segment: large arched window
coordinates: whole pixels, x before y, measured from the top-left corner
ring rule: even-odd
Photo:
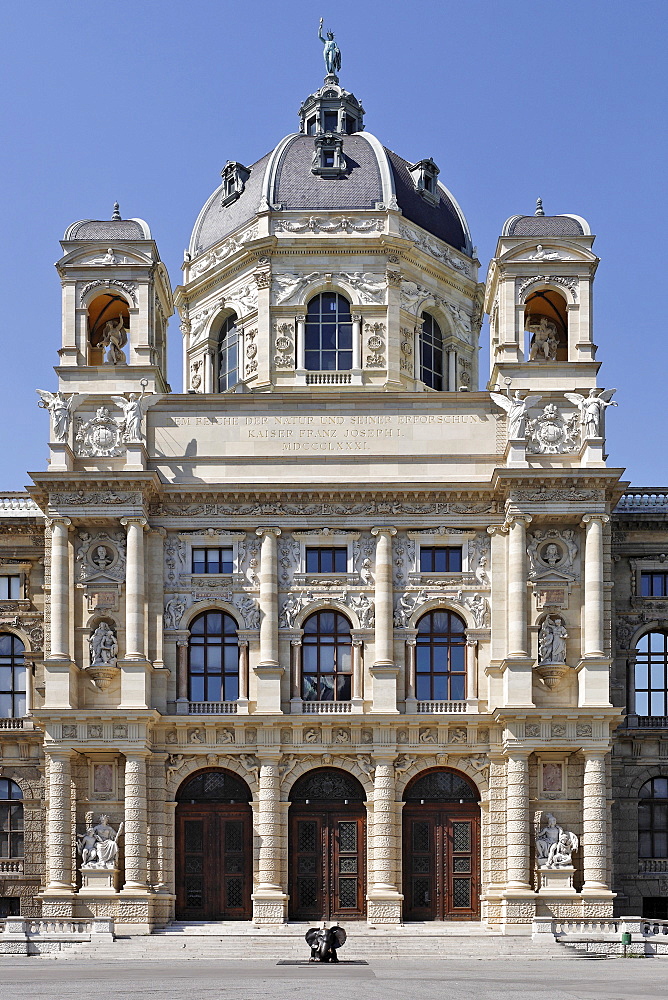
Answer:
[[[0,858],[22,858],[24,854],[24,819],[21,789],[18,784],[8,779],[0,778]]]
[[[444,360],[443,337],[441,328],[432,315],[424,312],[421,317],[422,321],[422,328],[420,334],[419,356],[420,360],[420,380],[432,388],[438,390],[444,390]]]
[[[0,633],[0,717],[18,718],[25,715],[26,707],[26,686],[27,674],[24,656],[25,646],[17,636],[7,633]]]
[[[236,316],[232,315],[225,320],[218,336],[218,391],[223,392],[233,387],[239,380],[239,333],[236,323]]]
[[[236,701],[239,694],[239,648],[236,622],[231,616],[221,611],[212,610],[200,614],[190,625],[188,672],[189,700],[199,702]]]
[[[352,658],[351,629],[350,623],[345,616],[333,611],[321,611],[310,616],[304,623],[304,633],[302,643],[302,698],[306,701],[347,701],[351,700]]]
[[[655,859],[668,858],[668,777],[655,777],[646,782],[639,791],[638,821],[638,858],[650,858]]]
[[[350,304],[345,297],[335,292],[323,292],[312,298],[308,304],[305,325],[305,369],[311,371],[348,371],[352,369],[352,319],[350,311]]]
[[[445,610],[435,610],[426,614],[419,620],[416,641],[416,695],[418,700],[464,700],[466,695],[465,651],[466,645],[465,624],[455,613]]]
[[[668,716],[668,632],[650,632],[640,638],[637,644],[634,680],[635,694],[635,714],[641,716]]]

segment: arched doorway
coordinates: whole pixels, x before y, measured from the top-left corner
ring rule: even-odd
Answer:
[[[479,918],[479,859],[480,823],[479,794],[472,782],[462,774],[448,769],[433,769],[418,776],[409,783],[404,794],[403,829],[403,863],[404,919],[409,921],[475,919]]]
[[[232,772],[221,769],[211,769],[198,772],[183,783],[177,792],[176,825],[176,919],[194,920],[251,919],[252,868],[252,812],[249,803],[251,796],[247,784]]]
[[[360,782],[347,772],[334,768],[316,768],[298,779],[290,792],[290,918],[296,920],[359,919],[365,916],[365,792]]]

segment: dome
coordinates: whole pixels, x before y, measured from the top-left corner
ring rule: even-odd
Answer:
[[[140,219],[131,219],[123,220],[120,216],[118,203],[116,202],[111,220],[93,220],[89,219],[77,221],[69,226],[64,235],[64,241],[95,241],[110,242],[126,240],[152,240],[150,229],[147,223]]]
[[[587,221],[578,216],[569,214],[549,216],[544,214],[542,201],[539,197],[535,214],[530,216],[514,216],[508,219],[503,226],[502,235],[510,237],[552,238],[586,236],[592,235]]]
[[[472,255],[472,245],[467,223],[459,206],[449,191],[439,181],[436,186],[437,196],[429,201],[421,195],[413,178],[414,165],[384,147],[376,137],[366,131],[343,137],[343,154],[345,158],[345,172],[335,178],[320,176],[312,172],[316,141],[313,135],[294,134],[283,139],[274,150],[246,169],[248,177],[237,199],[227,204],[224,185],[219,186],[206,203],[194,227],[189,249],[193,257],[205,251],[255,217],[263,200],[275,210],[327,211],[376,210],[379,206],[400,208],[405,218],[461,252]]]

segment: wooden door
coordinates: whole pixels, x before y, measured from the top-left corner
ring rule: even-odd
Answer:
[[[290,900],[291,918],[297,920],[359,919],[365,915],[364,893],[365,883],[365,827],[363,807],[355,805],[342,806],[332,811],[295,804],[291,807],[290,826]]]
[[[251,919],[252,866],[251,811],[249,806],[231,806],[223,804],[178,803],[176,817],[177,836],[176,859],[177,919],[186,920]]]
[[[479,816],[477,806],[453,804],[435,804],[413,805],[405,806],[403,826],[404,918],[413,921],[477,919],[479,914]]]

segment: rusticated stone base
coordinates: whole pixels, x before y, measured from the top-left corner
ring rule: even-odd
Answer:
[[[286,922],[287,918],[287,896],[280,894],[264,897],[253,894],[252,898],[253,904],[253,923],[257,925],[278,924]]]
[[[73,894],[53,895],[42,895],[42,918],[70,918],[76,916],[77,902],[77,895]]]
[[[367,923],[372,926],[380,924],[384,925],[393,924],[401,924],[402,920],[402,905],[403,897],[395,895],[389,898],[381,896],[367,897]]]

